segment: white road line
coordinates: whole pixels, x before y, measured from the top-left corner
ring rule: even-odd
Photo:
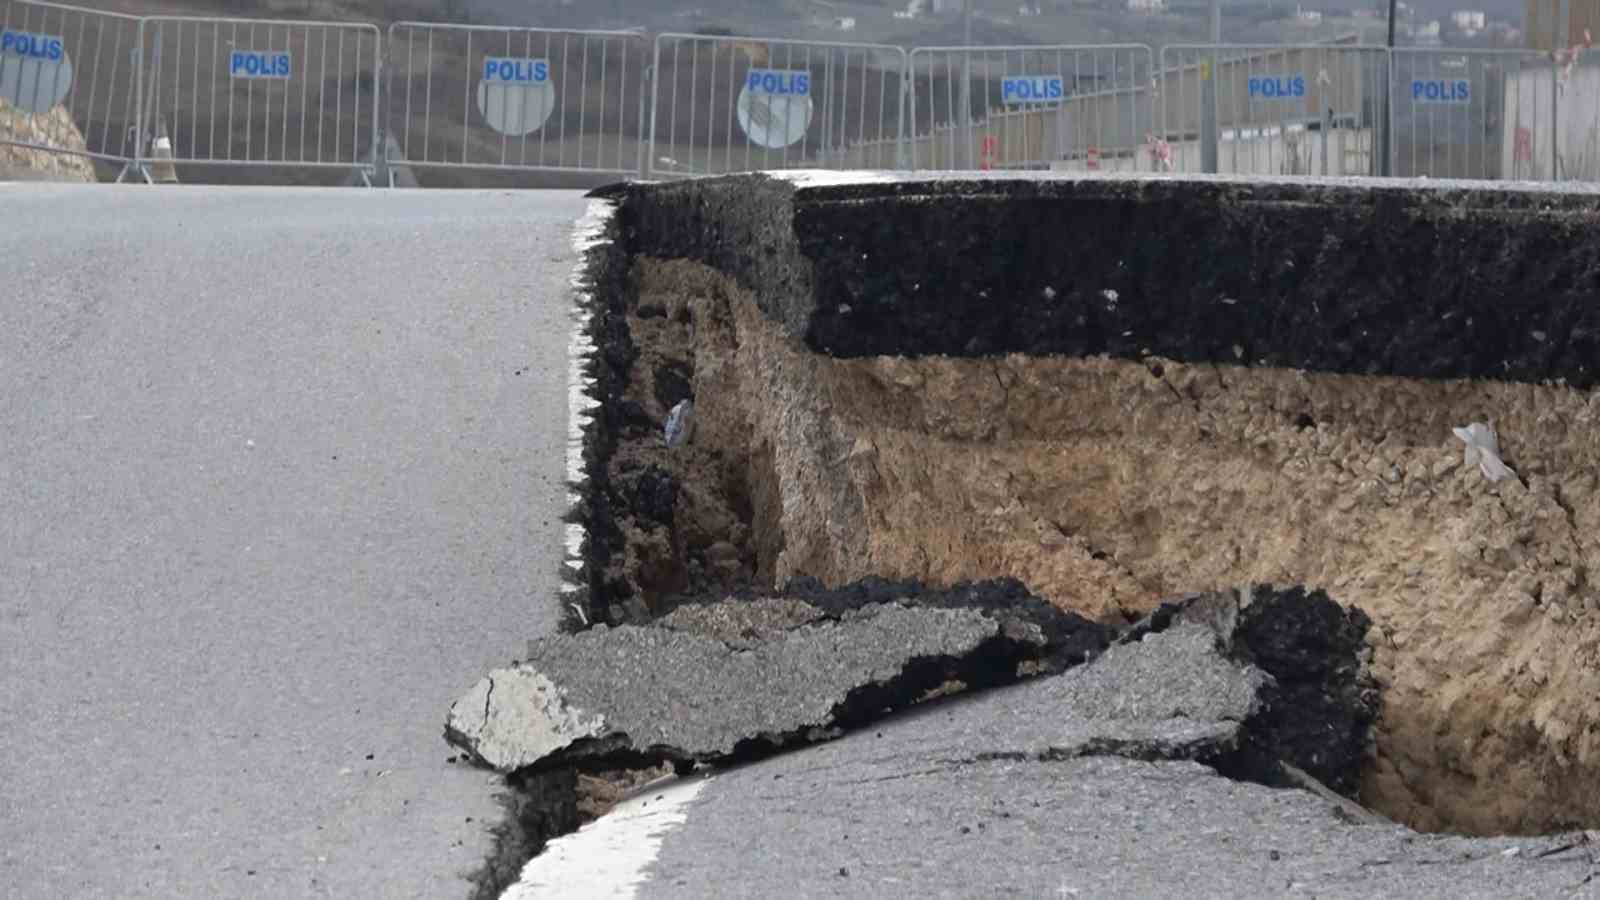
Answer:
[[[680,778],[670,775],[645,785],[603,817],[573,833],[550,842],[545,851],[525,865],[519,881],[501,895],[501,900],[531,900],[554,897],[593,898],[633,898],[644,883],[644,871],[657,858],[666,835],[687,821],[688,806],[715,775],[703,774]]]
[[[583,458],[585,429],[600,401],[590,395],[594,381],[584,372],[597,348],[588,333],[593,299],[586,280],[588,251],[600,242],[615,208],[610,201],[594,199],[574,227],[572,245],[579,258],[572,280],[574,290],[573,327],[568,349],[569,362],[568,383],[569,414],[566,458],[567,508],[570,512],[582,501],[581,492],[586,480]],[[565,570],[561,588],[562,604],[568,603],[582,588],[573,578],[583,567],[582,550],[586,533],[583,523],[568,523],[565,530]]]
[[[899,176],[881,171],[853,170],[825,170],[794,169],[761,173],[773,178],[788,181],[798,187],[813,187],[892,182],[906,180],[903,175]]]

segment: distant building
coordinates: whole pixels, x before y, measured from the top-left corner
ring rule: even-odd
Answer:
[[[1486,26],[1486,15],[1484,11],[1466,10],[1457,10],[1451,13],[1451,20],[1456,29],[1471,35],[1484,30]]]
[[[1167,7],[1166,0],[1126,0],[1126,8],[1130,11],[1142,13],[1153,13],[1165,11]]]
[[[1600,40],[1600,0],[1525,0],[1524,26],[1526,30],[1526,46],[1530,49],[1548,51],[1567,48],[1582,43],[1585,29]],[[1560,14],[1564,8],[1568,14],[1564,17]]]
[[[1441,23],[1437,20],[1433,20],[1415,28],[1413,32],[1414,39],[1416,46],[1441,46]]]
[[[832,23],[835,28],[842,31],[853,31],[856,27],[856,19],[853,17],[842,17],[834,19]]]
[[[1486,30],[1493,42],[1499,45],[1509,47],[1518,45],[1522,41],[1523,35],[1522,31],[1509,23],[1505,22],[1494,22],[1488,24]]]
[[[1315,10],[1307,10],[1297,7],[1295,19],[1297,23],[1303,26],[1313,26],[1321,24],[1323,17],[1323,13]]]

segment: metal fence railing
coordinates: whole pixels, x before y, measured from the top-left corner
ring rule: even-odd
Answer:
[[[1143,44],[1094,46],[935,47],[914,49],[909,56],[912,128],[908,144],[913,169],[1011,169],[1148,170],[1152,167],[1140,151],[1154,121],[1155,105],[1149,88],[1154,52]]]
[[[1559,71],[1548,55],[1524,51],[1465,50],[1448,52],[1402,48],[1392,52],[1390,100],[1391,170],[1392,175],[1487,179],[1551,179],[1558,170],[1554,136]]]
[[[1554,76],[1558,116],[1552,124],[1555,164],[1554,179],[1565,181],[1600,181],[1600,51],[1585,50],[1565,64],[1557,64]],[[1520,100],[1525,83],[1536,77],[1523,72],[1518,79],[1516,97]],[[1537,159],[1538,133],[1534,132],[1529,155]],[[1513,108],[1508,108],[1507,119],[1513,119]],[[1516,166],[1507,166],[1515,178]]]
[[[17,114],[34,116],[37,123],[26,135],[0,131],[0,144],[88,157],[123,164],[136,154],[137,91],[139,18],[32,0],[0,0],[0,103]],[[56,109],[63,110],[68,122],[57,119]],[[72,124],[80,134],[72,135]]]
[[[656,39],[653,58],[653,97],[645,171],[660,177],[713,174],[754,169],[823,168],[898,168],[904,113],[905,50],[893,46],[675,34],[661,34]]]
[[[386,68],[389,90],[385,111],[388,131],[407,166],[638,174],[642,167],[647,90],[648,42],[635,32],[577,31],[404,22],[389,27]]]
[[[1389,69],[1386,48],[1355,45],[1176,45],[1161,50],[1162,121],[1159,131],[1170,147],[1173,170],[1197,173],[1211,167],[1220,172],[1269,175],[1369,175],[1378,173],[1379,132],[1383,125],[1381,100]],[[1208,106],[1212,124],[1205,122]]]
[[[141,102],[146,137],[168,137],[174,162],[193,164],[355,168],[376,144],[381,40],[377,27],[363,24],[186,17],[150,17],[142,25],[144,59]]]
[[[924,47],[700,35],[571,30],[399,22],[383,33],[370,24],[116,14],[40,0],[0,0],[0,147],[88,157],[149,175],[150,164],[346,168],[369,178],[389,166],[671,178],[767,169],[973,169],[1215,172],[1268,175],[1389,175],[1492,179],[1600,181],[1600,52],[1378,47],[1347,43],[1292,45],[1175,45],[1155,53],[1148,45]]]

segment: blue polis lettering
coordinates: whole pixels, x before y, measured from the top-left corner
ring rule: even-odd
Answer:
[[[809,96],[809,72],[757,69],[750,69],[746,78],[746,90],[752,94]]]
[[[488,82],[514,84],[541,84],[549,81],[549,61],[542,59],[514,58],[491,58],[485,58],[483,70],[483,81]]]
[[[48,61],[61,61],[64,56],[64,44],[62,39],[58,37],[8,30],[0,31],[0,54],[7,54]]]
[[[230,58],[230,74],[234,77],[259,78],[290,78],[292,70],[290,54],[285,53],[250,51],[234,51]]]
[[[1248,79],[1247,84],[1249,96],[1268,99],[1298,98],[1306,96],[1306,83],[1303,74],[1280,77],[1253,77]]]
[[[1471,86],[1468,80],[1419,80],[1413,80],[1411,93],[1413,101],[1444,103],[1469,103],[1471,99]]]
[[[1002,101],[1006,103],[1037,102],[1063,99],[1064,93],[1064,81],[1060,75],[1009,77],[1002,79]]]

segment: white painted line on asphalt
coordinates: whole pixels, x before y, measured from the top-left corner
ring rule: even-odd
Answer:
[[[592,412],[599,404],[599,400],[591,396],[593,381],[585,371],[596,349],[589,331],[593,299],[587,279],[587,252],[601,241],[615,206],[608,200],[593,199],[573,229],[572,245],[579,258],[571,283],[574,289],[573,324],[568,349],[569,364],[568,379],[569,418],[566,454],[567,508],[571,512],[581,501],[581,490],[586,480],[583,457],[585,428],[592,419]],[[565,570],[561,590],[563,601],[579,592],[582,586],[574,581],[574,574],[582,570],[582,549],[586,530],[581,522],[571,522],[565,528]]]
[[[644,884],[644,872],[656,859],[667,834],[687,821],[688,806],[715,775],[703,774],[680,778],[670,775],[644,785],[606,815],[571,834],[550,842],[544,851],[525,865],[519,881],[501,894],[501,900],[532,900],[553,897],[596,898],[632,898]]]
[[[885,172],[872,171],[823,170],[794,169],[762,173],[771,177],[791,182],[797,187],[817,187],[821,186],[892,182],[905,179],[903,175],[899,176]]]

